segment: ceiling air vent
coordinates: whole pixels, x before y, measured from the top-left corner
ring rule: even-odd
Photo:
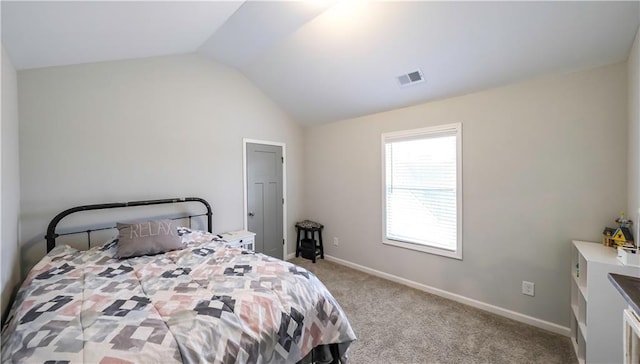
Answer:
[[[424,77],[422,71],[418,69],[412,72],[398,76],[397,79],[401,87],[405,87],[411,85],[424,82]]]

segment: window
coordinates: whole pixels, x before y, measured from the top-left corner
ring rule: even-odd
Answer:
[[[461,230],[461,123],[382,134],[383,152],[384,187],[383,196],[383,243],[454,258],[462,259]]]

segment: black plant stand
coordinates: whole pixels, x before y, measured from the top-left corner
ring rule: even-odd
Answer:
[[[296,257],[302,255],[303,258],[310,259],[315,263],[318,256],[322,259],[324,259],[324,253],[322,235],[323,225],[313,221],[305,220],[297,223],[295,225],[297,232]],[[316,242],[314,235],[317,231],[318,239]]]

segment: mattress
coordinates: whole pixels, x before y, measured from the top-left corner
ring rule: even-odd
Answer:
[[[84,252],[66,246],[56,247],[31,270],[20,289],[2,333],[2,361],[37,363],[255,363],[346,362],[347,349],[356,337],[342,308],[316,276],[302,267],[264,255],[229,246],[210,233],[183,229],[184,249],[151,256],[121,259],[114,258],[117,238]]]

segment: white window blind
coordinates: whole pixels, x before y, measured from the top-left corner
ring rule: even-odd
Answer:
[[[448,126],[422,129],[384,135],[385,193],[384,203],[385,217],[385,236],[386,240],[428,247],[451,252],[458,257],[460,248],[458,233],[459,211],[458,195],[459,183],[458,169],[459,149],[459,124]]]

